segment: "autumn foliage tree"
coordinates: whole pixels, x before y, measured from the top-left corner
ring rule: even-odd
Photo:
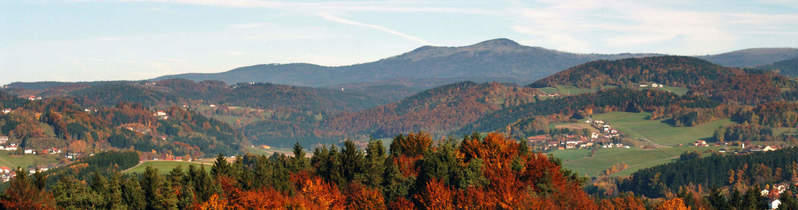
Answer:
[[[82,208],[119,207],[155,209],[193,208],[204,209],[529,209],[640,209],[642,202],[637,198],[629,195],[596,202],[582,190],[582,180],[570,171],[562,169],[559,162],[548,156],[528,151],[525,146],[494,132],[485,136],[477,134],[465,137],[462,142],[451,139],[434,141],[423,132],[396,137],[388,155],[379,141],[372,141],[364,150],[348,140],[341,149],[334,146],[317,148],[308,166],[300,157],[288,157],[282,153],[268,156],[250,154],[237,156],[232,162],[222,155],[218,156],[209,173],[201,168],[191,167],[185,172],[180,166],[164,175],[149,167],[143,174],[127,175],[112,172],[110,180],[97,173],[86,181],[66,176],[55,187],[57,204],[50,194],[29,178],[15,179],[0,202],[7,208]],[[303,154],[302,147],[296,146],[294,154]]]

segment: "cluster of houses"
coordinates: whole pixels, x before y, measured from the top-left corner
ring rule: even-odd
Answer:
[[[0,136],[0,150],[7,151],[16,151],[18,148],[19,147],[15,144],[14,143],[8,144],[9,138],[8,136]]]
[[[28,95],[27,100],[32,101],[42,100],[42,97],[40,96],[36,96],[32,95],[30,96],[29,97]]]
[[[0,181],[3,182],[7,182],[11,180],[12,178],[16,176],[16,171],[8,167],[2,166],[0,168]],[[32,168],[28,168],[28,174],[33,174],[37,172],[45,172],[49,170],[49,168],[47,167],[34,167]]]
[[[733,145],[738,145],[741,147],[734,154],[745,154],[753,152],[764,152],[775,151],[781,149],[781,147],[776,145],[756,145],[748,146],[743,142],[736,143],[730,143]],[[731,144],[727,142],[721,143],[709,143],[704,140],[698,140],[690,144],[692,146],[699,147],[720,146],[726,146]],[[724,148],[717,151],[721,153],[725,153],[728,151]]]
[[[760,196],[767,198],[769,198],[768,201],[768,205],[769,209],[779,209],[779,207],[782,203],[778,198],[780,197],[782,193],[786,192],[790,186],[786,184],[775,184],[771,186],[766,186],[765,189],[760,190]]]
[[[3,108],[1,112],[3,114],[8,114],[12,112],[12,109],[8,108]]]
[[[65,153],[62,149],[54,147],[40,150],[29,149],[25,149],[21,152],[25,155],[42,155],[46,154],[55,155]],[[6,136],[0,136],[0,151],[16,151],[20,148],[17,144],[13,143],[8,143],[10,137]],[[73,160],[77,159],[80,155],[80,153],[72,152],[67,152],[64,157],[69,160]]]
[[[554,137],[547,135],[540,135],[527,137],[527,141],[534,145],[538,145],[543,144],[543,150],[557,150],[580,149],[588,149],[592,148],[596,145],[600,145],[601,148],[624,148],[628,149],[632,147],[619,143],[613,143],[610,139],[606,139],[594,132],[590,138],[586,136],[576,135],[572,134]]]
[[[591,120],[589,119],[584,122],[588,124],[589,124],[593,127],[599,130],[602,133],[596,133],[594,132],[591,137],[592,138],[596,139],[601,138],[611,139],[612,138],[618,138],[622,135],[621,134],[617,129],[613,129],[611,125],[608,123],[602,120]]]
[[[621,137],[621,133],[617,130],[612,128],[610,124],[601,120],[587,120],[585,121],[600,132],[591,132],[590,136],[577,135],[571,134],[553,137],[548,135],[540,135],[527,137],[528,142],[533,145],[543,145],[542,150],[555,150],[578,149],[592,148],[596,145],[600,145],[601,148],[631,148],[630,146],[619,143],[614,143],[613,139],[617,139]]]
[[[157,117],[162,120],[168,120],[169,117],[165,111],[155,111],[157,112],[153,113],[153,116]]]
[[[2,166],[4,167],[0,167],[0,181],[5,182],[7,182],[16,175],[15,172],[8,167]]]
[[[601,132],[591,132],[590,136],[577,135],[573,134],[563,135],[554,137],[547,135],[527,136],[527,141],[532,145],[542,145],[542,150],[555,150],[578,149],[590,149],[599,144],[603,149],[614,148],[624,148],[628,149],[632,147],[619,143],[614,143],[613,139],[621,138],[621,133],[617,130],[613,129],[608,123],[600,120],[588,120],[585,122],[590,124]]]
[[[181,156],[175,155],[168,153],[158,153],[157,151],[153,150],[150,152],[139,152],[139,161],[149,161],[153,160],[157,161],[161,160],[170,161],[193,161],[195,160],[192,155],[187,154]]]
[[[640,84],[639,87],[642,88],[646,88],[650,87],[655,88],[662,88],[665,86],[662,84],[653,83],[649,84]]]

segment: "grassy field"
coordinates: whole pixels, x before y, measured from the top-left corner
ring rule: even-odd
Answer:
[[[713,147],[694,147],[686,145],[697,140],[711,137],[718,127],[734,123],[729,120],[717,120],[693,127],[675,127],[658,120],[648,120],[650,113],[611,112],[593,115],[593,119],[604,120],[623,133],[627,139],[637,140],[662,145],[655,149],[644,149],[636,147],[629,149],[600,149],[591,157],[591,150],[566,150],[550,152],[556,157],[562,159],[565,167],[588,176],[597,176],[604,170],[618,163],[625,163],[630,167],[620,172],[613,176],[626,176],[638,170],[670,162],[684,152],[689,151],[698,151],[703,152],[720,149]],[[562,127],[567,125],[554,125]],[[681,144],[686,146],[677,146]]]
[[[597,176],[604,170],[618,163],[625,163],[630,167],[613,175],[615,176],[627,176],[638,170],[666,163],[678,158],[681,153],[688,151],[697,151],[702,152],[717,149],[712,147],[695,147],[683,146],[681,147],[676,147],[656,149],[649,149],[647,150],[638,148],[624,149],[620,148],[608,149],[599,149],[593,157],[590,157],[590,150],[563,150],[550,152],[552,155],[562,160],[564,167],[575,171],[582,175],[593,176]]]
[[[123,172],[127,174],[134,173],[144,173],[147,166],[149,166],[158,169],[159,174],[167,174],[173,169],[181,165],[184,171],[188,170],[189,165],[193,165],[197,167],[202,166],[202,163],[182,161],[148,161],[140,164],[124,171]],[[205,170],[210,172],[211,165],[204,164]]]
[[[706,123],[693,127],[675,127],[658,120],[647,120],[651,113],[638,113],[616,112],[605,113],[593,115],[593,119],[602,120],[606,121],[623,133],[628,138],[648,140],[655,143],[663,145],[671,145],[685,144],[706,138],[711,137],[716,129],[722,126],[733,124],[729,119],[719,120]]]
[[[593,127],[589,124],[588,124],[581,121],[577,122],[558,123],[550,125],[553,128],[562,129],[566,128],[572,130],[578,130],[587,129],[591,131],[592,132],[598,132],[598,129],[597,129]]]
[[[773,131],[773,135],[775,136],[779,136],[783,134],[794,135],[798,132],[798,129],[794,128],[787,128],[782,127],[778,128],[774,128]]]
[[[263,155],[270,156],[275,153],[281,153],[287,155],[293,156],[293,148],[279,148],[273,147],[270,149],[263,149],[259,147],[255,146],[257,147],[247,149],[247,152],[256,155]],[[306,149],[305,148],[306,155],[307,153],[311,153],[313,152]]]
[[[16,155],[10,154],[13,152],[7,151],[0,151],[0,166],[12,168],[21,167],[26,168],[30,166],[41,165],[47,165],[53,163],[57,163],[57,155]]]
[[[558,86],[554,88],[556,88],[558,93],[562,95],[577,95],[587,93],[594,92],[598,91],[596,89],[584,88],[580,88],[572,86]]]
[[[681,96],[681,95],[685,95],[688,92],[689,88],[679,87],[666,86],[662,88],[667,91],[668,91]]]

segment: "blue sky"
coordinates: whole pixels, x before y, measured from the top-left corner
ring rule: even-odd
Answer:
[[[562,0],[520,1],[427,1],[405,0],[370,1],[277,1],[255,0],[15,0],[0,2],[0,84],[18,81],[78,81],[147,79],[162,75],[191,72],[219,72],[242,66],[266,63],[306,62],[327,65],[344,65],[368,62],[399,54],[423,45],[460,46],[500,37],[512,39],[522,44],[580,53],[650,52],[687,55],[702,55],[755,47],[798,47],[798,0],[755,0],[743,1],[719,0],[691,1],[680,0],[664,1],[622,0],[610,1]]]

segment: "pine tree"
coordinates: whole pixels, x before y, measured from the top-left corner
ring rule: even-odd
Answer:
[[[54,197],[58,206],[65,209],[90,209],[105,208],[102,195],[93,191],[72,176],[63,176],[52,188]]]
[[[96,171],[92,173],[91,180],[89,187],[95,192],[100,195],[107,195],[110,193],[107,189],[108,182],[107,181],[105,177],[101,175],[100,174],[100,173]],[[97,206],[102,207],[104,208],[108,206],[109,206],[109,202],[103,196],[102,202],[103,203]]]
[[[103,195],[106,201],[107,209],[128,209],[128,206],[125,204],[123,199],[122,180],[121,174],[117,170],[111,174],[111,178],[107,186],[107,194]]]
[[[340,186],[350,182],[362,180],[364,171],[364,156],[362,151],[358,149],[355,145],[351,140],[347,140],[344,144],[344,148],[339,155],[339,159],[342,167],[342,175],[346,182],[338,183]]]
[[[190,209],[195,201],[196,196],[194,190],[194,185],[192,181],[189,180],[183,184],[181,188],[179,199],[177,206],[180,209]]]
[[[400,198],[406,198],[412,190],[413,184],[415,181],[414,179],[405,177],[401,172],[398,165],[394,161],[393,154],[387,158],[384,164],[386,168],[384,171],[382,181],[383,179],[382,187],[384,195],[386,201],[393,201]]]
[[[729,203],[726,199],[721,193],[720,189],[716,188],[713,188],[710,193],[710,194],[707,198],[707,202],[708,200],[709,204],[718,209],[730,209],[730,207]]]
[[[199,202],[203,202],[208,200],[214,194],[219,190],[218,186],[213,181],[210,175],[205,171],[204,166],[201,166],[198,168],[191,165],[189,167],[189,178],[191,178],[191,182],[193,185],[193,190]]]
[[[163,206],[164,196],[162,193],[162,185],[164,185],[160,175],[158,173],[158,169],[153,168],[149,166],[145,168],[145,173],[141,175],[140,184],[144,193],[147,204],[147,209],[162,209]]]
[[[147,208],[147,202],[146,197],[142,188],[138,181],[131,177],[122,177],[121,185],[122,195],[123,200],[129,209],[137,209],[139,210]]]
[[[171,185],[172,188],[182,187],[185,182],[184,183],[184,179],[185,175],[182,169],[182,166],[178,165],[177,167],[173,168],[167,176],[167,180]]]
[[[309,160],[307,159],[306,154],[303,148],[299,143],[300,142],[296,142],[293,148],[293,155],[294,155],[292,159],[293,161],[292,171],[294,171],[294,172],[303,170],[309,168],[310,166]]]
[[[233,175],[233,171],[232,166],[228,163],[223,154],[218,154],[218,155],[211,170],[211,175],[214,177],[226,176],[230,177]]]
[[[381,140],[371,140],[367,147],[365,161],[366,166],[365,179],[365,183],[368,187],[373,188],[379,187],[382,182],[382,174],[384,170],[385,154],[385,149]]]

